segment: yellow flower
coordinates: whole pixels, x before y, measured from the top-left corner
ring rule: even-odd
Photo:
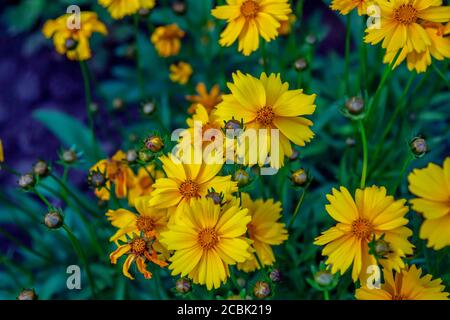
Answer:
[[[222,136],[223,136],[221,129],[222,125],[221,120],[216,117],[214,112],[208,113],[208,111],[202,104],[197,104],[195,109],[195,113],[191,117],[186,120],[186,122],[189,127],[187,130],[192,138],[194,134],[194,130],[196,123],[201,123],[202,127],[202,132],[199,134],[203,135],[207,130],[212,129],[216,129],[219,133],[219,130]],[[193,141],[190,142],[193,143]]]
[[[117,264],[118,259],[124,255],[128,255],[123,265],[122,272],[128,278],[134,281],[134,277],[129,273],[129,269],[134,261],[138,269],[144,276],[146,279],[150,279],[153,275],[147,269],[147,261],[151,262],[161,267],[167,266],[166,262],[159,259],[156,249],[153,246],[154,240],[143,237],[135,236],[127,243],[119,246],[115,251],[110,254],[110,262],[113,264]]]
[[[394,66],[395,68],[402,63],[406,58],[408,68],[410,71],[415,70],[418,74],[426,71],[428,67],[432,62],[432,57],[438,60],[442,60],[445,58],[450,58],[450,39],[448,35],[450,34],[450,23],[447,23],[447,26],[437,23],[424,23],[422,25],[427,33],[431,43],[423,52],[412,51],[408,52],[408,48],[404,46]],[[384,62],[388,63],[392,62],[398,52],[394,51],[392,52],[387,52],[384,58]]]
[[[412,231],[404,226],[409,222],[405,217],[408,210],[403,199],[395,201],[393,197],[386,195],[386,188],[373,186],[363,189],[356,189],[355,201],[345,187],[341,187],[339,191],[333,188],[333,195],[326,195],[330,204],[325,207],[329,215],[338,222],[337,225],[322,233],[322,235],[316,238],[314,244],[319,245],[325,245],[321,254],[328,257],[326,264],[332,266],[331,273],[345,273],[353,263],[352,278],[356,282],[359,278],[362,282],[367,275],[367,268],[371,265],[378,265],[374,255],[369,254],[369,243],[375,240],[383,240],[383,257],[378,261],[382,266],[390,270],[394,269],[398,271],[404,267],[403,257],[413,252],[413,245],[408,242],[408,237],[412,236]]]
[[[292,30],[292,26],[294,25],[297,20],[296,16],[294,14],[290,14],[288,20],[285,20],[280,22],[280,26],[278,29],[278,34],[284,36],[290,34]]]
[[[225,210],[219,205],[215,205],[212,199],[203,198],[192,202],[191,206],[186,206],[184,214],[185,218],[168,226],[168,230],[161,233],[161,242],[166,245],[169,250],[174,250],[174,255],[169,259],[172,263],[168,266],[174,275],[188,276],[194,283],[206,285],[207,289],[217,288],[229,278],[228,266],[245,261],[249,256],[248,250],[249,244],[243,237],[247,230],[246,226],[250,220],[247,209],[242,209],[237,206],[232,206]]]
[[[108,180],[106,184],[107,188],[108,189],[104,188],[100,190],[95,189],[95,193],[98,198],[102,200],[109,200],[110,196],[109,192],[107,189],[111,190],[111,182],[114,183],[115,189],[115,193],[118,198],[127,198],[128,190],[133,187],[134,183],[135,176],[133,171],[129,168],[128,163],[126,159],[126,155],[123,151],[119,150],[111,159],[105,159],[100,161],[91,168],[90,171],[98,170],[103,173],[104,171]]]
[[[332,10],[334,10],[339,11],[341,15],[346,15],[356,8],[358,9],[358,15],[363,15],[367,14],[367,8],[371,5],[372,5],[374,1],[372,0],[333,0],[330,6]]]
[[[281,21],[288,21],[289,15],[292,11],[288,0],[227,0],[225,5],[219,6],[212,10],[212,15],[217,18],[223,20],[227,20],[228,25],[222,33],[219,42],[221,46],[231,46],[237,39],[239,42],[238,51],[247,56],[258,49],[260,35],[265,41],[269,42],[277,37]]]
[[[114,19],[121,19],[126,16],[135,14],[141,9],[152,9],[155,5],[155,0],[98,0],[99,4],[108,9],[109,12]]]
[[[131,188],[128,192],[128,200],[130,205],[134,207],[134,202],[136,198],[143,196],[149,195],[153,190],[153,184],[155,180],[159,178],[164,177],[164,173],[160,170],[155,169],[155,166],[152,164],[144,168],[140,168]]]
[[[365,41],[374,45],[382,41],[382,47],[386,49],[391,59],[387,62],[392,62],[398,51],[402,50],[401,54],[398,58],[403,60],[407,54],[413,51],[420,53],[426,51],[428,47],[432,45],[429,33],[426,32],[423,24],[431,22],[448,22],[450,19],[450,6],[442,6],[442,1],[428,0],[417,1],[415,0],[399,0],[395,1],[377,0],[377,5],[381,8],[380,28],[368,28],[366,31]]]
[[[74,23],[73,28],[68,28],[72,26],[72,22],[76,22],[73,15],[69,14],[64,15],[54,20],[49,20],[45,23],[42,31],[45,37],[49,39],[52,38],[57,52],[63,55],[65,54],[71,60],[77,60],[81,61],[91,59],[91,50],[89,44],[89,40],[93,33],[96,32],[106,35],[107,31],[106,27],[102,22],[98,20],[97,14],[93,12],[81,12],[79,30]]]
[[[188,110],[188,114],[194,114],[197,104],[201,104],[207,111],[209,113],[222,101],[220,89],[218,85],[214,85],[209,93],[208,92],[205,84],[202,82],[196,85],[196,90],[199,95],[192,95],[186,96],[186,99],[192,103]]]
[[[414,264],[412,266],[394,274],[392,271],[384,270],[384,282],[379,290],[375,288],[371,289],[365,287],[357,289],[355,295],[358,300],[448,300],[449,293],[445,292],[445,287],[442,283],[441,279],[432,280],[432,275],[427,274],[421,278],[422,270],[417,268]]]
[[[160,159],[163,165],[163,169],[168,178],[163,178],[157,179],[153,186],[154,190],[151,194],[151,198],[149,204],[158,208],[170,208],[170,213],[174,212],[176,216],[181,217],[185,206],[189,206],[190,202],[194,199],[203,197],[212,189],[219,193],[230,194],[238,191],[236,182],[231,181],[231,176],[217,176],[222,168],[222,164],[189,164],[178,162],[171,153],[169,156],[162,156]]]
[[[274,156],[278,156],[280,165],[283,166],[284,162],[284,155],[290,157],[293,152],[290,140],[297,145],[302,146],[311,141],[314,135],[310,128],[313,123],[301,115],[310,115],[314,113],[315,107],[314,102],[317,95],[305,95],[302,90],[289,90],[289,84],[282,82],[279,74],[272,74],[268,77],[265,73],[261,73],[260,80],[250,75],[244,75],[239,71],[233,75],[233,83],[228,83],[231,94],[221,96],[223,100],[217,107],[215,115],[225,122],[233,118],[244,123],[246,129],[278,129],[280,142],[279,154]],[[267,145],[268,153],[270,153],[270,146]],[[266,131],[270,136],[270,130]],[[267,137],[267,141],[270,141],[270,137]],[[263,147],[260,142],[259,148]]]
[[[251,220],[247,226],[249,238],[252,240],[252,246],[259,260],[263,266],[272,265],[275,261],[275,257],[271,246],[281,244],[288,238],[288,234],[284,224],[279,222],[281,215],[281,202],[276,202],[272,199],[265,201],[260,199],[255,201],[252,200],[248,194],[244,193],[242,195],[242,207],[248,209],[251,217]],[[253,253],[250,259],[242,263],[238,264],[238,268],[243,270],[246,272],[250,272],[260,268],[260,266]]]
[[[5,161],[4,157],[4,153],[2,141],[0,138],[0,163],[4,162]]]
[[[179,28],[177,24],[168,25],[157,27],[151,36],[151,41],[154,45],[158,53],[162,57],[168,57],[177,55],[179,53],[181,46],[181,40],[184,36],[185,32]]]
[[[186,84],[189,80],[193,72],[192,66],[190,64],[181,61],[177,64],[174,64],[170,65],[170,77],[171,81],[178,83],[182,85]]]
[[[450,228],[450,157],[447,157],[444,162],[443,167],[430,163],[426,169],[416,169],[408,176],[409,184],[409,191],[418,197],[410,200],[413,210],[423,214],[425,220],[422,225],[420,231],[420,239],[428,239],[428,246],[438,250],[450,245],[450,236],[449,232]]]
[[[147,196],[136,198],[135,205],[138,214],[125,209],[109,210],[106,215],[113,226],[119,229],[110,239],[110,241],[118,242],[119,240],[123,242],[127,240],[126,235],[130,238],[135,234],[143,236],[147,238],[158,238],[161,231],[165,230],[167,223],[167,210],[158,209],[148,206],[149,196]]]

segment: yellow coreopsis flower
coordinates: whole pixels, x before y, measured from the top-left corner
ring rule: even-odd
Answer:
[[[54,20],[49,20],[45,23],[42,31],[45,37],[53,40],[56,51],[60,54],[65,55],[71,60],[77,60],[81,61],[90,59],[92,54],[90,49],[89,40],[93,33],[97,32],[106,35],[107,31],[106,27],[102,22],[98,20],[97,14],[93,12],[81,12],[79,21],[79,25],[77,25],[76,17],[71,14],[64,15]]]
[[[102,200],[109,200],[110,196],[108,189],[110,190],[111,186],[111,182],[114,183],[115,189],[115,193],[118,198],[126,198],[128,194],[128,190],[132,188],[134,184],[135,178],[134,172],[130,168],[126,159],[126,155],[123,151],[119,150],[111,159],[105,159],[100,161],[93,166],[89,171],[99,171],[106,174],[106,177],[108,180],[106,184],[107,188],[103,188],[99,190],[95,189],[95,193],[98,198]]]
[[[217,176],[222,168],[223,164],[207,164],[202,162],[201,164],[190,164],[181,162],[171,154],[168,156],[163,156],[159,158],[163,165],[163,169],[166,174],[167,178],[163,178],[157,179],[153,186],[154,190],[151,194],[151,198],[149,204],[158,208],[165,208],[169,209],[170,213],[175,213],[176,217],[181,217],[185,206],[189,206],[190,202],[194,199],[206,196],[213,188],[215,192],[222,193],[227,195],[238,191],[237,183],[231,180],[231,176]]]
[[[190,206],[185,207],[184,219],[168,225],[168,230],[161,233],[161,242],[166,245],[168,249],[174,251],[174,255],[169,259],[171,262],[168,268],[172,270],[172,275],[188,276],[194,283],[206,285],[207,289],[217,288],[229,278],[228,266],[245,261],[249,256],[249,244],[244,238],[250,218],[247,209],[242,209],[238,206],[231,206],[225,210],[220,205],[216,205],[212,199],[202,198],[192,202]]]
[[[445,292],[445,287],[442,283],[441,279],[432,280],[432,275],[421,276],[423,271],[412,264],[412,266],[394,274],[392,271],[384,270],[384,282],[379,289],[374,288],[370,289],[365,286],[356,290],[356,294],[355,295],[358,300],[448,300],[449,293]]]
[[[153,163],[145,168],[141,168],[139,169],[132,186],[128,193],[128,200],[130,205],[134,207],[134,201],[139,197],[145,196],[150,194],[153,190],[153,183],[159,178],[164,177],[164,173],[160,170],[157,170]]]
[[[163,231],[166,227],[168,218],[167,215],[167,210],[154,208],[149,206],[149,197],[146,196],[140,197],[135,200],[135,207],[138,213],[138,214],[125,209],[109,210],[106,215],[113,226],[119,229],[109,240],[117,243],[119,241],[126,241],[126,235],[130,238],[135,234],[144,236],[147,238],[158,238],[161,231]]]
[[[127,257],[123,264],[122,271],[125,276],[131,280],[135,278],[128,272],[133,262],[135,262],[138,269],[144,276],[146,279],[150,279],[153,275],[147,269],[147,261],[151,262],[161,267],[167,266],[167,263],[159,258],[156,250],[153,246],[155,242],[153,239],[149,239],[145,237],[135,236],[125,244],[119,245],[117,249],[110,254],[110,262],[113,264],[117,264],[118,259],[123,255],[127,255]]]
[[[390,64],[399,50],[403,50],[399,59],[404,59],[408,53],[413,51],[420,53],[426,51],[428,47],[432,45],[430,35],[425,31],[424,24],[432,22],[443,23],[450,21],[450,6],[442,6],[442,1],[428,0],[417,1],[415,0],[398,0],[394,1],[384,0],[377,0],[377,4],[380,8],[380,21],[379,28],[375,27],[368,28],[366,31],[365,41],[374,45],[382,41],[382,47],[386,49],[392,59],[386,59]]]
[[[181,40],[184,36],[185,32],[179,28],[177,24],[172,24],[170,25],[157,27],[151,36],[151,41],[154,45],[158,53],[162,57],[168,57],[177,55],[179,53],[181,46]]]
[[[367,8],[371,5],[373,4],[374,0],[333,0],[330,6],[332,10],[340,11],[338,12],[343,15],[347,15],[349,13],[354,9],[357,8],[359,16],[367,14]]]
[[[272,246],[282,244],[288,237],[288,233],[283,223],[278,222],[281,218],[281,202],[276,202],[272,199],[265,201],[260,199],[253,201],[247,193],[242,193],[242,207],[248,209],[251,220],[247,226],[249,239],[252,240],[252,245],[254,252],[249,259],[242,263],[238,264],[238,268],[247,272],[251,272],[261,267],[254,255],[255,253],[263,266],[267,266],[272,265],[275,261],[275,257],[273,253]]]
[[[259,48],[260,35],[265,41],[269,42],[277,37],[281,21],[288,21],[289,15],[292,11],[288,0],[226,0],[227,4],[219,6],[212,10],[212,15],[217,18],[223,20],[227,20],[227,26],[221,35],[221,38],[219,42],[221,46],[230,46],[237,40],[239,41],[238,50],[247,56]]]
[[[0,138],[0,163],[4,162],[5,161],[4,157],[4,153],[2,141]]]
[[[405,206],[406,200],[396,200],[391,196],[387,196],[385,187],[372,186],[364,189],[356,189],[355,201],[345,187],[341,187],[340,191],[333,189],[332,195],[327,195],[327,199],[331,203],[326,206],[327,213],[338,222],[335,226],[324,232],[316,238],[314,244],[319,245],[325,245],[321,254],[328,257],[326,264],[331,266],[332,273],[345,273],[349,267],[353,264],[352,277],[355,282],[359,279],[363,281],[367,275],[367,266],[380,264],[389,270],[394,269],[398,271],[404,267],[403,257],[413,252],[413,246],[407,239],[412,235],[412,231],[406,227],[408,221],[405,216],[409,209]],[[378,251],[377,258],[369,252],[369,243],[374,243]]]
[[[192,103],[188,110],[188,114],[193,114],[195,111],[198,104],[201,104],[207,111],[209,113],[222,101],[220,89],[218,85],[214,85],[209,93],[208,92],[205,84],[202,82],[196,85],[197,95],[192,95],[186,96],[186,99]]]
[[[141,9],[152,9],[155,5],[155,0],[98,0],[99,4],[108,9],[109,12],[114,19],[121,19],[126,16],[135,14]]]
[[[271,156],[279,157],[280,166],[284,165],[284,156],[290,157],[293,152],[291,141],[296,145],[304,146],[313,139],[314,134],[310,128],[313,124],[310,120],[301,116],[314,114],[315,108],[314,102],[317,95],[305,95],[302,90],[289,90],[289,84],[282,81],[279,74],[272,74],[268,77],[264,72],[259,79],[249,75],[244,75],[239,71],[233,75],[233,83],[227,83],[232,94],[222,95],[223,100],[218,106],[214,114],[224,122],[234,119],[242,121],[246,129],[269,129],[266,134],[270,135],[270,129],[279,129],[279,154]],[[270,146],[264,146],[267,150],[270,155]],[[271,141],[269,136],[266,141]],[[263,147],[261,141],[259,147]]]
[[[425,169],[415,169],[408,177],[410,192],[418,197],[410,200],[413,209],[418,212],[423,214],[425,220],[422,225],[420,231],[420,238],[428,240],[428,246],[438,250],[450,245],[450,157],[447,157],[444,162],[443,167],[430,163]]]
[[[178,63],[170,65],[170,77],[171,81],[178,83],[182,85],[187,84],[193,72],[192,66],[188,63],[182,61]]]

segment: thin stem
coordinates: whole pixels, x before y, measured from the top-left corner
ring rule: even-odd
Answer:
[[[350,68],[350,54],[351,34],[351,15],[347,13],[346,20],[346,30],[345,51],[345,73],[344,77],[345,77],[346,92],[349,97],[350,95],[350,82],[349,78]]]
[[[145,99],[145,91],[144,78],[141,63],[139,45],[139,21],[140,17],[138,13],[137,12],[134,16],[135,39],[135,49],[136,55],[135,53],[136,62],[137,78],[139,86],[140,92],[140,97],[142,101]]]
[[[48,200],[35,188],[34,187],[33,191],[49,209],[53,207],[52,206]]]
[[[361,53],[360,51],[361,56],[360,58],[362,61],[361,71],[362,81],[365,90],[368,90],[369,85],[368,74],[368,61],[367,44],[364,40],[364,38],[362,35],[361,48]]]
[[[69,239],[77,255],[85,267],[88,279],[92,293],[93,297],[96,298],[96,289],[95,284],[89,265],[85,254],[79,241],[68,226],[64,224],[63,228],[66,232]]]
[[[324,290],[323,292],[324,298],[324,300],[330,300],[329,290],[328,292],[328,290]]]
[[[295,221],[298,214],[300,208],[304,200],[305,196],[308,186],[306,186],[303,190],[301,195],[299,199],[295,209],[292,217],[288,226],[288,229],[291,229]]]
[[[3,163],[0,163],[0,171],[4,170],[10,173],[19,177],[21,176],[21,173],[17,171]]]
[[[446,84],[448,88],[449,90],[450,88],[450,82],[447,78],[437,66],[436,63],[432,63],[432,66],[434,70],[441,78]]]
[[[396,192],[402,180],[405,173],[411,162],[414,158],[411,152],[409,151],[408,150],[408,155],[396,180],[391,190],[391,195],[395,195]]]
[[[366,133],[363,122],[359,121],[358,123],[359,127],[359,131],[360,131],[363,148],[363,162],[361,178],[360,183],[360,187],[361,189],[365,188],[367,175],[368,157],[368,149]]]
[[[35,251],[31,248],[26,245],[19,239],[5,230],[1,227],[0,228],[0,234],[1,234],[12,242],[17,246],[22,248],[32,254],[48,262],[52,260],[50,256],[47,256],[39,252]]]

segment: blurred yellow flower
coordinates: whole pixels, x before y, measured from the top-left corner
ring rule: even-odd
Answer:
[[[2,141],[0,138],[0,163],[4,162],[5,161],[4,157],[4,153]]]
[[[415,0],[398,0],[394,2],[385,0],[377,0],[377,5],[381,8],[380,19],[380,27],[371,27],[366,30],[365,42],[374,45],[382,41],[382,47],[386,49],[388,54],[385,58],[385,63],[392,63],[399,50],[402,50],[398,59],[399,62],[403,61],[409,53],[413,52],[420,54],[424,53],[433,45],[430,33],[426,31],[424,26],[428,25],[430,22],[443,23],[450,21],[450,6],[442,6],[442,1],[428,0],[417,1]],[[410,68],[414,63],[415,55],[410,57]]]
[[[450,245],[450,157],[446,157],[442,167],[432,163],[428,164],[427,168],[421,169],[414,169],[408,178],[409,182],[409,189],[411,193],[418,197],[410,200],[413,210],[423,214],[425,220],[422,225],[420,231],[420,238],[428,240],[428,246],[438,250]]]
[[[334,10],[339,11],[341,15],[346,15],[356,8],[358,9],[358,15],[363,15],[367,14],[367,8],[374,3],[374,0],[333,0],[330,6],[332,10]]]
[[[167,210],[158,209],[148,206],[149,197],[145,196],[136,199],[135,204],[135,208],[139,214],[135,214],[135,213],[125,209],[109,210],[106,215],[113,226],[119,229],[109,240],[118,243],[119,240],[123,242],[127,240],[126,235],[130,238],[135,234],[143,236],[149,239],[154,238],[158,238],[161,231],[165,230],[167,223]]]
[[[136,198],[143,196],[149,195],[153,190],[153,184],[155,180],[159,178],[164,177],[164,173],[160,170],[155,169],[155,165],[151,164],[145,168],[140,168],[134,180],[133,184],[131,188],[128,192],[128,200],[130,205],[134,207],[134,202]]]
[[[292,29],[292,27],[295,23],[297,20],[296,16],[294,14],[290,14],[288,20],[284,20],[280,22],[280,26],[278,29],[279,36],[280,35],[285,36],[291,33]]]
[[[198,104],[201,104],[207,111],[209,113],[214,109],[216,105],[222,101],[220,89],[218,85],[214,85],[209,93],[208,92],[205,84],[202,82],[196,85],[197,95],[189,95],[185,98],[192,103],[188,110],[188,114],[193,114],[195,111]]]
[[[126,198],[129,190],[133,187],[135,178],[134,172],[129,168],[128,163],[126,159],[126,155],[123,151],[119,150],[111,159],[105,159],[100,161],[93,166],[89,171],[96,171],[105,172],[108,180],[106,184],[107,189],[105,188],[98,190],[96,188],[95,192],[96,196],[100,199],[106,201],[110,199],[111,182],[114,184],[115,190],[115,195],[119,198]]]
[[[117,264],[118,259],[123,255],[127,255],[127,257],[123,264],[122,271],[125,276],[131,280],[135,279],[129,272],[132,263],[135,262],[139,272],[143,274],[146,279],[150,279],[153,275],[147,269],[147,261],[151,262],[161,267],[167,266],[166,262],[159,259],[156,249],[153,246],[154,240],[145,238],[145,237],[134,236],[128,243],[122,245],[118,245],[118,248],[110,254],[110,262],[113,264]]]
[[[177,24],[171,24],[169,25],[157,27],[151,36],[151,41],[154,45],[158,53],[162,57],[168,57],[177,55],[179,53],[181,46],[181,40],[184,36],[185,32],[179,28]]]
[[[251,220],[247,226],[249,239],[252,240],[252,246],[257,256],[263,267],[272,265],[275,261],[275,257],[271,246],[282,244],[288,237],[288,233],[283,223],[278,222],[281,218],[281,203],[270,199],[266,201],[260,199],[253,201],[247,193],[242,193],[242,207],[248,209]],[[261,267],[252,252],[251,258],[242,263],[238,263],[238,268],[247,272],[251,272]]]
[[[232,94],[222,95],[223,101],[218,105],[214,114],[224,122],[235,119],[244,123],[246,129],[271,129],[279,129],[280,148],[278,156],[280,165],[283,166],[284,162],[284,156],[290,157],[293,152],[290,140],[297,145],[302,146],[311,141],[314,136],[314,134],[310,128],[313,124],[310,120],[301,116],[314,114],[315,107],[314,102],[317,95],[305,95],[302,90],[289,90],[289,84],[286,82],[282,82],[279,74],[272,74],[268,77],[265,73],[262,73],[259,79],[248,74],[245,75],[239,71],[233,75],[233,83],[227,83]],[[270,143],[265,148],[270,154]],[[266,134],[270,135],[270,131],[268,130]],[[259,148],[263,147],[261,142]],[[270,141],[270,136],[266,140]]]
[[[269,42],[277,37],[281,21],[288,21],[289,15],[292,11],[288,0],[227,0],[225,5],[219,6],[212,10],[212,15],[218,19],[227,20],[227,26],[221,35],[219,42],[221,46],[230,46],[237,40],[239,41],[238,50],[247,56],[259,48],[260,35],[265,41]]]
[[[356,189],[355,201],[345,187],[341,187],[339,191],[333,188],[333,194],[326,196],[330,204],[326,205],[326,210],[331,217],[338,222],[335,226],[324,232],[316,238],[314,244],[319,245],[325,245],[321,254],[328,257],[326,264],[331,266],[332,273],[345,273],[353,263],[352,277],[355,282],[359,279],[363,282],[367,274],[368,266],[380,264],[389,270],[394,269],[398,271],[405,266],[402,258],[413,253],[413,245],[409,243],[408,238],[412,235],[412,231],[406,227],[408,220],[405,216],[409,209],[405,206],[406,200],[396,200],[391,196],[387,196],[385,187],[372,186],[364,189]],[[382,257],[377,261],[375,255],[369,254],[369,243],[374,240],[382,241]]]
[[[193,72],[192,66],[189,64],[185,62],[182,61],[175,64],[170,65],[170,77],[171,81],[178,83],[182,85],[187,84]]]
[[[152,9],[155,5],[155,0],[98,0],[99,4],[108,9],[109,12],[114,19],[121,19],[126,16],[135,14],[141,9]]]
[[[441,279],[432,280],[432,275],[421,276],[423,272],[414,265],[411,266],[404,269],[399,272],[394,273],[388,270],[383,270],[384,276],[384,282],[381,286],[381,289],[371,288],[370,290],[367,286],[357,289],[355,295],[358,300],[448,300],[449,293],[445,292],[445,287],[442,283]]]
[[[93,12],[81,12],[79,22],[79,26],[77,26],[75,16],[71,14],[64,15],[54,20],[48,20],[44,25],[42,31],[45,37],[49,39],[52,38],[57,52],[63,55],[65,54],[71,60],[77,60],[82,61],[90,59],[92,54],[89,44],[89,40],[93,33],[96,32],[106,35],[107,31],[106,27],[102,22],[98,20],[97,14]]]
[[[184,219],[168,225],[168,231],[161,232],[161,242],[166,245],[168,249],[174,251],[174,255],[169,259],[172,263],[168,266],[174,275],[188,276],[195,283],[205,285],[208,290],[220,288],[221,283],[225,283],[229,275],[228,266],[245,261],[249,256],[248,250],[249,244],[244,238],[250,218],[247,209],[242,209],[237,206],[232,206],[225,210],[219,205],[215,205],[212,199],[203,198],[192,201],[191,206],[185,206]]]

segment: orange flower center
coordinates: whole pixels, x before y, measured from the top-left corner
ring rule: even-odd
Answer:
[[[214,228],[207,228],[202,230],[201,230],[198,236],[198,241],[200,245],[203,249],[208,250],[213,248],[217,245],[218,241],[218,236]]]
[[[142,239],[136,239],[131,242],[131,250],[133,254],[137,255],[141,255],[145,252],[147,247],[147,243]]]
[[[269,106],[265,106],[257,111],[256,117],[256,121],[260,124],[264,126],[268,126],[271,125],[275,117],[275,113],[273,112],[273,108]]]
[[[241,14],[246,18],[254,18],[257,14],[259,11],[260,7],[258,3],[252,0],[246,0],[241,6],[240,11],[241,9]]]
[[[394,18],[399,22],[402,24],[407,25],[414,23],[417,19],[417,14],[418,12],[412,5],[408,4],[404,4],[395,10],[394,14]]]
[[[155,223],[152,218],[144,216],[141,216],[137,219],[136,224],[138,230],[143,232],[146,233],[155,229]]]
[[[366,219],[362,218],[360,218],[352,222],[352,234],[358,238],[363,239],[370,240],[370,237],[373,231],[373,227],[371,223]]]
[[[199,193],[200,187],[197,183],[189,179],[180,184],[179,190],[183,197],[190,199],[190,198],[194,198],[199,197]]]
[[[396,294],[392,296],[392,300],[402,300],[404,299],[403,295],[399,294]]]

